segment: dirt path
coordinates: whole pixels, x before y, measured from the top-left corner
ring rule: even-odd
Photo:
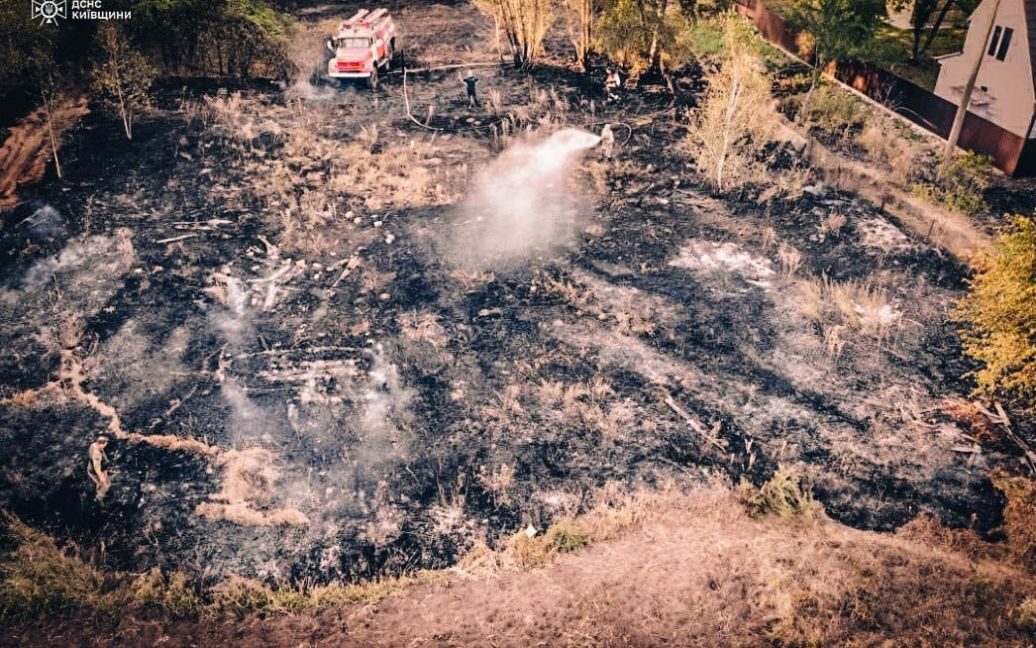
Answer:
[[[50,128],[44,107],[40,107],[24,118],[14,127],[0,149],[0,209],[7,209],[19,203],[16,193],[20,186],[34,182],[42,178],[53,156],[50,138]],[[60,141],[62,134],[74,126],[77,120],[89,113],[86,96],[80,96],[63,100],[55,106],[53,118],[56,139]]]

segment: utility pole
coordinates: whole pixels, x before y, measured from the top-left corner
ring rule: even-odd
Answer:
[[[980,69],[993,31],[1001,0],[993,0],[993,6],[982,44],[978,49],[978,53],[966,85],[949,135],[944,153],[944,158],[940,170],[940,177],[944,177],[954,157],[958,142]]]

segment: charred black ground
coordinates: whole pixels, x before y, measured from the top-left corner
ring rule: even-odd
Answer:
[[[78,127],[64,156],[68,178],[42,182],[4,219],[1,369],[8,395],[45,385],[59,371],[59,354],[43,332],[71,312],[84,317],[88,391],[116,407],[126,430],[203,439],[222,448],[264,447],[272,452],[281,475],[268,507],[292,505],[309,517],[305,526],[250,526],[198,517],[194,508],[219,490],[220,469],[202,456],[116,440],[109,447],[114,487],[100,504],[86,475],[86,449],[108,420],[76,400],[0,408],[5,451],[0,459],[0,504],[29,523],[93,548],[112,565],[139,570],[156,565],[214,577],[234,573],[280,580],[352,578],[449,565],[478,538],[495,539],[577,510],[598,489],[709,480],[712,472],[761,484],[781,465],[792,465],[806,478],[832,518],[863,528],[891,530],[924,511],[953,526],[996,527],[1002,504],[982,465],[951,449],[960,431],[939,404],[969,391],[949,312],[962,290],[966,269],[873,206],[817,184],[796,195],[714,197],[700,184],[680,143],[685,130],[679,105],[660,90],[634,92],[618,105],[589,104],[586,82],[566,71],[547,68],[530,73],[486,69],[482,86],[500,91],[505,107],[533,103],[536,93],[553,91],[568,111],[554,120],[599,129],[601,122],[627,123],[634,131],[616,163],[590,156],[583,180],[597,201],[578,245],[561,253],[480,277],[460,274],[442,254],[441,236],[451,225],[452,204],[364,207],[377,182],[343,198],[334,228],[342,243],[335,256],[279,249],[275,259],[260,237],[278,244],[276,220],[260,202],[227,201],[222,186],[252,182],[224,160],[240,153],[178,113],[186,98],[215,95],[219,89],[171,89],[162,94],[161,111],[139,124],[134,142],[125,143],[116,124],[93,114]],[[453,73],[412,77],[412,102],[441,97],[429,132],[406,118],[398,76],[373,94],[349,89],[298,103],[274,87],[239,88],[243,102],[287,128],[291,113],[318,104],[328,129],[347,142],[375,123],[383,141],[402,140],[472,152],[467,159],[433,156],[429,166],[479,165],[495,154],[491,114],[468,112]],[[888,307],[889,326],[878,335],[849,334],[838,354],[827,352],[822,331],[799,311],[808,281],[872,287]],[[213,297],[212,274],[229,272],[254,298],[288,258],[293,266],[268,310],[248,302],[238,311]],[[247,145],[269,159],[281,155],[285,142],[270,128]],[[691,428],[672,403],[716,433],[710,440]],[[121,228],[132,243],[132,260],[118,264]],[[363,264],[329,288],[354,252]],[[846,219],[835,231],[821,226],[834,213]]]

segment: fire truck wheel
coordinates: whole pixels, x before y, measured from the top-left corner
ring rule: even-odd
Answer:
[[[376,89],[378,85],[378,71],[376,66],[372,71],[370,75],[367,80],[367,84],[370,89]]]

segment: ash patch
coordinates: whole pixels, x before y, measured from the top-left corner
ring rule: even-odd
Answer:
[[[678,256],[669,262],[670,266],[687,269],[704,276],[708,276],[724,273],[740,277],[747,283],[762,288],[770,287],[772,280],[777,274],[769,260],[763,257],[754,256],[742,247],[732,242],[724,242],[720,243],[701,240],[690,240],[680,249]]]

